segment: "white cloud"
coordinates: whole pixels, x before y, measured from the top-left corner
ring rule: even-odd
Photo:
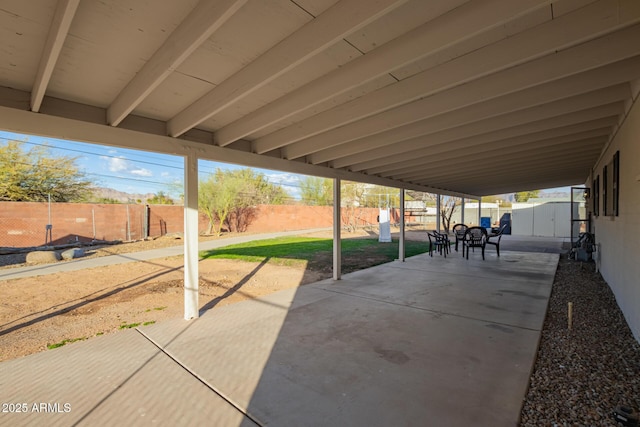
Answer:
[[[139,176],[148,177],[152,176],[153,174],[150,170],[143,168],[138,168],[140,169],[136,169],[128,171],[131,174]]]
[[[101,156],[101,159],[106,162],[106,167],[110,172],[119,173],[123,173],[132,175],[145,177],[149,177],[153,176],[153,172],[151,170],[137,166],[133,163],[122,156],[118,157],[111,157]]]
[[[266,175],[268,181],[275,184],[290,185],[298,185],[300,181],[300,177],[298,175],[287,173],[271,173]]]
[[[127,170],[128,166],[128,161],[121,157],[101,157],[107,161],[107,167],[110,172],[119,172]]]
[[[267,180],[272,183],[281,185],[284,190],[292,197],[297,199],[301,198],[299,184],[300,186],[300,176],[295,174],[285,173],[265,173]]]

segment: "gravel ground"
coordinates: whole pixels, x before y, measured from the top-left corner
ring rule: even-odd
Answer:
[[[640,345],[633,337],[609,287],[592,264],[570,261],[563,256],[557,270],[537,357],[521,416],[521,426],[623,426],[613,418],[614,411],[622,405],[638,409],[640,405]],[[568,302],[572,303],[572,329],[568,328]]]

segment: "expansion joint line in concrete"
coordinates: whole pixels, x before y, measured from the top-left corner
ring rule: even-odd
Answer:
[[[454,273],[446,272],[436,269],[414,268],[404,266],[400,267],[395,266],[390,263],[389,262],[388,267],[400,270],[404,270],[424,272],[431,273],[440,274],[444,274],[453,275],[472,278],[477,279],[485,279],[497,281],[507,281],[511,282],[515,281],[526,282],[530,282],[530,280],[525,278],[513,278],[505,279],[497,278],[493,276],[485,276],[474,274],[470,274],[458,272]],[[554,275],[550,277],[555,277],[555,270]]]
[[[264,424],[259,421],[231,399],[219,390],[186,366],[170,353],[165,350],[162,346],[138,328],[135,329],[138,332],[161,352],[175,362],[175,363],[210,390],[258,426],[264,427]]]
[[[526,327],[499,322],[492,321],[484,319],[467,316],[436,310],[406,304],[398,303],[361,295],[356,295],[325,288],[319,288],[325,291],[334,293],[350,297],[358,298],[381,303],[394,305],[441,315],[450,316],[480,322],[486,322],[497,325],[529,331],[540,332],[540,329]]]

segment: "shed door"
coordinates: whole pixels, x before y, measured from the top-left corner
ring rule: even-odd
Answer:
[[[554,203],[544,203],[534,207],[533,222],[533,236],[554,237],[555,235],[555,213],[556,211]]]

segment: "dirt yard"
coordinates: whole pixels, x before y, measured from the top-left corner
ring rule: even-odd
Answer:
[[[0,362],[40,351],[48,351],[51,346],[69,345],[73,342],[134,327],[183,316],[183,258],[179,256],[106,267],[100,267],[73,272],[51,274],[38,277],[0,281]],[[294,266],[288,266],[227,260],[203,260],[199,263],[200,283],[199,303],[202,311],[325,279],[331,277],[331,261],[322,269],[309,269],[303,261]],[[93,257],[180,245],[182,240],[169,237],[150,241],[129,243],[88,250],[87,257]],[[23,265],[25,254],[0,255],[0,268],[12,268]],[[345,238],[371,236],[363,232],[348,234]],[[313,234],[317,237],[332,237],[329,232]]]

